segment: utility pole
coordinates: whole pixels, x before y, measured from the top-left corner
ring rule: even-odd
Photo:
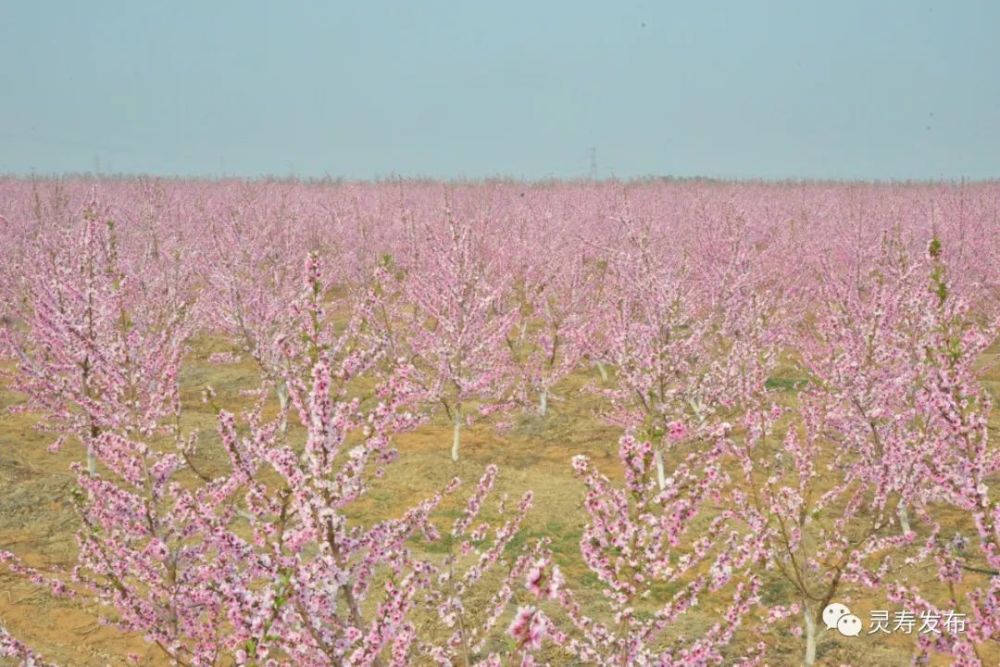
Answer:
[[[589,180],[593,181],[597,179],[597,146],[592,146],[589,150],[589,157],[590,161],[589,170]]]

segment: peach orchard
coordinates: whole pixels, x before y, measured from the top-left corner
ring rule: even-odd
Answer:
[[[34,568],[0,540],[0,574],[31,581],[48,595],[87,601],[115,629],[142,637],[168,665],[780,665],[764,635],[775,628],[801,637],[796,663],[815,665],[823,609],[847,591],[876,594],[917,611],[964,613],[968,627],[913,637],[915,663],[937,653],[958,665],[989,665],[1000,641],[1000,457],[990,423],[992,400],[981,373],[1000,330],[1000,189],[995,185],[874,185],[670,183],[351,183],[0,180],[0,380],[21,398],[9,409],[32,414],[56,451],[71,451],[77,546],[73,568]],[[576,554],[555,553],[549,538],[525,538],[522,523],[536,509],[528,487],[511,498],[495,492],[503,451],[473,479],[456,479],[412,505],[391,507],[378,521],[357,521],[350,509],[399,468],[398,435],[445,422],[451,437],[440,442],[440,466],[458,466],[470,428],[502,431],[523,414],[546,420],[574,398],[561,388],[573,373],[584,373],[601,418],[618,430],[617,459],[601,463],[585,449],[564,464],[577,478],[583,529]],[[193,342],[208,335],[226,342],[212,363],[250,358],[258,371],[238,412],[218,406],[215,438],[185,427],[181,382]],[[30,665],[50,664],[30,640],[0,628],[0,655]],[[693,635],[678,630],[683,617],[708,600],[721,609],[714,624]],[[792,597],[780,605],[763,594],[764,581],[783,580]],[[566,559],[581,561],[591,576],[568,578]],[[919,582],[906,573],[918,564],[934,573]],[[797,379],[790,391],[780,386],[779,367]],[[215,390],[206,383],[200,400],[216,407]],[[458,502],[461,512],[442,514],[444,502]]]

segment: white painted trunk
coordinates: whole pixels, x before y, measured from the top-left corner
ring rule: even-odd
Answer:
[[[658,447],[654,452],[654,460],[656,467],[657,481],[661,490],[665,489],[666,485],[666,479],[662,454],[661,450]]]
[[[693,399],[689,399],[688,402],[689,407],[691,408],[700,424],[704,422],[704,407],[703,403],[699,400]]]
[[[597,367],[600,373],[602,380],[606,382],[608,379],[608,375],[605,367],[601,361],[597,361]]]
[[[289,398],[287,386],[284,382],[280,382],[277,386],[276,391],[279,404],[282,414],[281,413],[280,431],[283,436],[287,431],[287,416],[286,412]]]
[[[547,389],[542,389],[539,400],[539,414],[544,417],[547,413],[548,395]]]
[[[454,416],[453,439],[451,454],[451,458],[456,463],[459,459],[459,453],[461,433],[461,428],[462,424],[461,419],[461,412],[456,409]]]
[[[96,473],[96,458],[89,444],[87,447],[86,457],[87,471],[92,475]]]
[[[816,656],[816,629],[815,620],[808,606],[804,610],[806,649],[803,663],[804,667],[814,667]]]
[[[902,532],[905,534],[911,532],[911,524],[910,526],[908,511],[905,502],[900,501],[897,510],[900,522]]]

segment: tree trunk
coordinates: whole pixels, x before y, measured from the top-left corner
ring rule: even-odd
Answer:
[[[905,502],[901,500],[898,505],[897,512],[900,522],[901,529],[904,535],[911,532],[911,526],[909,520],[908,510]]]
[[[657,481],[661,490],[665,489],[666,485],[666,479],[662,452],[658,446],[654,451],[654,460],[656,467]]]
[[[607,382],[608,380],[608,374],[605,367],[601,361],[597,361],[597,367],[601,375],[602,381]]]
[[[288,396],[288,389],[284,381],[278,383],[276,390],[278,400],[281,411],[280,434],[285,435],[287,431],[287,410],[289,397]]]
[[[454,413],[453,442],[451,452],[451,458],[456,463],[459,459],[459,452],[461,433],[461,428],[462,424],[461,419],[461,410],[457,407]]]
[[[547,389],[543,388],[540,395],[539,402],[539,414],[544,417],[547,413],[548,393]]]
[[[803,663],[804,667],[814,667],[816,656],[816,623],[810,608],[806,606],[803,613],[805,622],[805,632],[806,648]]]
[[[94,424],[92,419],[90,420],[89,437],[85,442],[86,452],[86,462],[88,472],[93,476],[96,472],[96,456],[94,452],[93,444],[100,435],[100,428]]]

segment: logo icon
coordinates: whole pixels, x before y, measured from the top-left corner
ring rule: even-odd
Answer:
[[[843,635],[849,637],[854,637],[860,635],[862,628],[862,622],[859,617],[851,613],[849,608],[845,605],[840,603],[831,603],[823,610],[822,617],[827,629],[835,629]]]
[[[858,636],[862,630],[862,621],[858,616],[851,614],[845,614],[838,619],[837,627],[838,631],[844,636],[853,637]]]
[[[831,603],[823,610],[822,617],[827,629],[836,629],[838,621],[842,616],[851,614],[849,608],[845,605],[838,603]]]

